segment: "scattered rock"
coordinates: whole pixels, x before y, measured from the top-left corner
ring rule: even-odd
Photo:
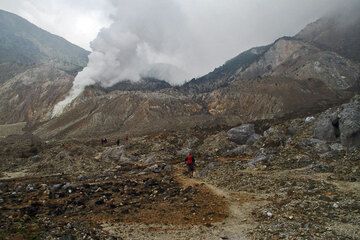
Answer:
[[[266,211],[265,214],[268,218],[272,218],[273,217],[273,213],[269,211]]]
[[[124,153],[124,146],[119,146],[115,147],[109,147],[102,153],[101,158],[104,161],[117,160],[121,160],[121,158]],[[126,158],[125,160],[127,160]]]
[[[252,152],[249,147],[248,145],[241,145],[233,149],[226,152],[226,155],[230,155],[228,156],[235,155],[246,155],[244,154],[251,155],[252,153]]]
[[[306,139],[301,142],[302,147],[303,147],[306,149],[310,149],[315,151],[316,153],[321,154],[328,152],[331,150],[329,146],[325,141],[317,139],[312,138],[310,139]]]
[[[149,172],[160,173],[166,165],[165,166],[161,166],[157,164],[155,164],[149,167],[144,170],[145,172]]]
[[[229,140],[227,135],[226,132],[218,132],[220,133],[216,134],[210,136],[205,139],[203,143],[199,148],[199,152],[207,156],[211,156],[218,155],[224,153],[228,150],[236,147],[236,144],[230,141]]]
[[[35,190],[35,185],[33,184],[28,184],[26,188],[27,193],[28,192],[31,192]]]
[[[227,133],[229,140],[238,144],[242,145],[246,144],[250,137],[255,134],[255,131],[254,124],[243,124],[243,125],[230,129]]]
[[[315,117],[311,116],[310,117],[306,117],[304,121],[306,124],[313,122],[315,119]]]
[[[187,148],[184,148],[176,152],[178,153],[175,153],[179,156],[183,156],[184,157],[188,155],[188,152],[189,154],[192,150],[190,148],[186,147]]]
[[[39,155],[35,155],[35,156],[30,157],[30,161],[35,162],[37,162],[41,160],[41,157]]]
[[[345,149],[343,145],[338,143],[335,143],[330,145],[330,149],[335,152],[341,152],[345,151]]]
[[[55,157],[56,160],[59,161],[63,161],[63,160],[67,161],[71,159],[70,155],[68,151],[62,150],[64,151],[59,152]]]
[[[261,139],[262,137],[261,135],[254,133],[256,134],[252,134],[248,139],[246,142],[247,145],[251,145],[255,143]]]

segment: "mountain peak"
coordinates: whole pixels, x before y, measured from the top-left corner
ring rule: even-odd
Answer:
[[[38,27],[21,17],[6,11],[0,9],[0,64],[11,64],[16,63],[20,65],[33,65],[45,63],[50,63],[59,69],[72,73],[80,70],[87,65],[89,52],[69,42],[63,38],[50,33]]]

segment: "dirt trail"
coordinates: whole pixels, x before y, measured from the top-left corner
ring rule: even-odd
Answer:
[[[183,174],[181,170],[176,169],[176,173],[175,177],[179,183],[183,185],[184,187],[193,186],[198,184],[206,186],[211,192],[218,196],[223,197],[226,201],[228,205],[229,216],[220,226],[222,234],[224,239],[248,239],[245,234],[256,226],[256,222],[251,218],[251,213],[254,209],[266,204],[266,200],[264,200],[266,196],[262,196],[258,194],[254,194],[246,192],[233,192],[225,190],[204,181],[198,178],[190,178]]]
[[[102,224],[104,230],[112,235],[122,239],[155,240],[171,240],[175,239],[180,240],[217,240],[221,239],[238,240],[242,240],[249,239],[246,234],[256,227],[256,223],[252,217],[251,212],[255,209],[267,203],[264,199],[267,197],[246,192],[231,192],[217,187],[198,178],[190,178],[183,173],[183,166],[175,166],[174,173],[174,177],[178,183],[182,185],[183,188],[199,186],[206,189],[215,195],[224,199],[224,212],[228,212],[228,216],[224,221],[211,223],[210,225],[202,225],[202,224],[190,226],[152,224],[148,225],[142,224],[125,224],[121,223],[113,224]]]

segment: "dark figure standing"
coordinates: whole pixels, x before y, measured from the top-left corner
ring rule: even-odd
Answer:
[[[195,172],[195,160],[192,154],[190,152],[185,159],[185,162],[188,168],[188,172],[191,178],[193,175],[194,170]]]
[[[108,143],[108,142],[106,138],[102,138],[101,140],[101,144],[104,145]]]
[[[119,145],[120,147],[120,139],[118,139],[116,143],[118,147]]]

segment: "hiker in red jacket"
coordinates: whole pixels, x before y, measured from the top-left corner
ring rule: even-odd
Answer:
[[[188,168],[188,173],[191,175],[189,176],[193,176],[193,173],[195,169],[195,160],[192,154],[190,152],[185,159],[185,162]]]

